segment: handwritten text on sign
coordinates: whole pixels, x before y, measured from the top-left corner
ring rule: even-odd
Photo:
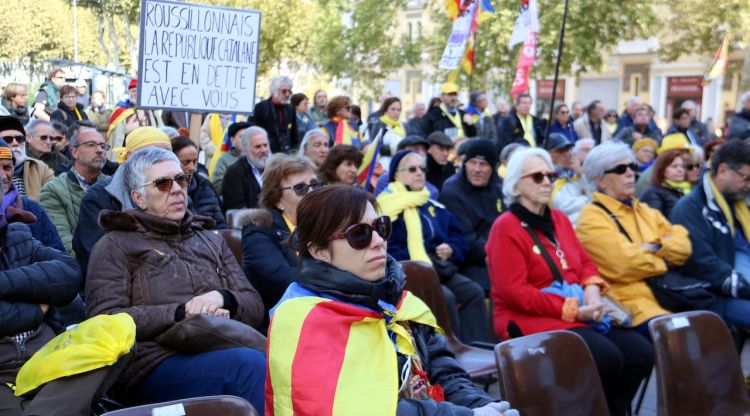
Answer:
[[[260,13],[256,11],[222,8],[159,0],[144,0],[141,15],[141,28],[138,102],[140,107],[203,112],[251,113],[254,105],[260,28]]]

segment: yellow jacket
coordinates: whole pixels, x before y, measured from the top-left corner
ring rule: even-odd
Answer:
[[[41,190],[43,186],[54,179],[54,172],[43,162],[29,157],[24,162],[24,168],[23,179],[27,197],[36,201],[40,201]]]
[[[581,211],[576,228],[576,232],[582,244],[598,267],[601,274],[610,284],[610,294],[629,309],[633,317],[633,324],[638,325],[656,316],[670,313],[659,305],[650,289],[645,283],[645,279],[661,275],[667,272],[667,263],[677,266],[682,265],[691,254],[692,249],[687,230],[682,225],[673,225],[657,210],[651,208],[633,198],[632,208],[602,193],[593,192],[593,201],[602,203],[615,215],[633,242],[628,241],[627,237],[620,233],[614,220],[601,208],[593,204],[586,205]],[[640,247],[644,243],[654,243],[662,246],[655,254]]]

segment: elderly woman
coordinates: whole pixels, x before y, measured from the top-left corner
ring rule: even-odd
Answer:
[[[360,137],[357,127],[352,121],[353,117],[352,110],[352,103],[350,98],[345,96],[338,96],[331,99],[327,106],[328,121],[321,125],[322,129],[328,136],[330,146],[343,144],[359,146],[360,142]]]
[[[361,414],[384,415],[503,415],[518,414],[505,403],[496,403],[472,383],[457,363],[437,329],[436,321],[426,304],[404,289],[405,278],[398,262],[387,254],[387,240],[392,231],[388,216],[380,216],[374,196],[358,188],[336,185],[314,191],[302,198],[299,206],[295,246],[302,258],[297,282],[290,285],[279,304],[272,311],[268,348],[269,374],[267,385],[266,408],[275,415],[350,415]],[[325,216],[319,214],[334,211],[338,214]],[[291,371],[302,367],[306,371]]]
[[[461,339],[467,342],[487,339],[487,314],[484,301],[484,290],[476,282],[465,276],[458,273],[458,268],[462,265],[468,246],[459,222],[443,205],[429,199],[429,192],[425,186],[425,161],[423,156],[413,151],[401,151],[392,157],[390,169],[390,182],[386,190],[379,194],[377,199],[383,210],[393,222],[393,234],[389,242],[388,253],[397,260],[415,260],[430,263],[434,266],[441,279],[449,306],[455,331]],[[459,308],[456,316],[456,304]]]
[[[691,246],[687,231],[683,226],[671,224],[660,212],[634,198],[636,165],[632,151],[625,144],[613,142],[598,146],[588,156],[584,164],[584,176],[593,188],[593,203],[583,208],[578,220],[577,232],[581,242],[611,286],[611,295],[623,304],[632,316],[632,324],[638,331],[647,336],[647,322],[654,317],[671,313],[660,305],[647,283],[647,279],[664,275],[670,266],[681,266],[691,254]]]
[[[691,145],[694,150],[690,152],[688,157],[685,161],[685,168],[686,174],[685,181],[689,183],[692,186],[696,185],[701,179],[706,160],[704,151],[701,146]]]
[[[212,218],[216,224],[216,229],[224,229],[228,228],[225,218],[221,211],[218,197],[208,178],[198,171],[198,158],[199,152],[197,147],[193,141],[183,136],[179,136],[171,140],[172,150],[178,158],[184,174],[191,175],[192,179],[187,191],[190,198],[191,210],[193,214]]]
[[[575,225],[582,208],[591,201],[591,196],[587,185],[583,179],[582,170],[583,161],[594,146],[594,140],[589,138],[586,138],[577,140],[571,151],[571,162],[572,170],[576,173],[571,177],[566,179],[560,187],[553,191],[551,198],[552,203],[551,207],[561,211],[570,219],[571,223]]]
[[[298,151],[298,155],[307,157],[318,167],[322,165],[330,150],[329,142],[326,133],[319,129],[315,128],[306,132],[303,138]]]
[[[664,217],[668,218],[672,209],[678,200],[689,193],[691,189],[691,185],[687,180],[687,175],[686,162],[680,151],[668,151],[659,155],[655,161],[652,176],[652,185],[644,191],[640,198],[640,201],[661,212]]]
[[[354,185],[357,181],[357,173],[363,159],[363,155],[357,147],[349,145],[337,145],[331,149],[323,162],[318,168],[318,177],[326,184],[342,183],[348,185]]]
[[[632,149],[635,155],[636,162],[638,166],[638,173],[640,173],[651,167],[655,160],[657,150],[659,146],[657,142],[650,138],[642,138],[635,141],[632,146]]]
[[[62,123],[69,127],[78,120],[89,120],[83,105],[77,102],[79,96],[76,87],[69,85],[64,85],[60,90],[60,99],[57,110],[53,111],[50,117],[51,121],[57,121]]]
[[[123,167],[125,184],[137,209],[121,212],[103,211],[100,216],[100,224],[106,233],[94,246],[86,282],[86,303],[88,315],[128,313],[136,323],[136,343],[134,360],[121,377],[126,397],[137,402],[159,402],[201,396],[227,394],[243,397],[261,411],[263,407],[263,393],[265,374],[265,360],[263,352],[244,347],[232,348],[228,346],[195,347],[206,351],[197,352],[190,346],[191,338],[177,346],[172,342],[166,347],[165,333],[183,321],[200,322],[200,316],[216,317],[211,323],[230,319],[239,322],[228,327],[240,326],[247,332],[262,322],[262,303],[258,294],[243,276],[241,269],[222,237],[205,229],[213,225],[213,220],[203,217],[194,217],[187,209],[187,190],[192,178],[184,173],[176,156],[167,150],[148,148],[135,153]]]
[[[578,240],[569,219],[561,212],[548,207],[549,200],[556,177],[549,154],[542,149],[525,149],[515,152],[511,158],[503,185],[503,194],[511,209],[495,220],[486,247],[487,258],[492,284],[492,297],[494,301],[494,322],[496,334],[504,339],[553,330],[570,330],[581,336],[591,352],[598,369],[612,415],[625,415],[641,382],[651,371],[653,351],[648,341],[634,331],[609,326],[600,295],[608,289],[607,283],[600,277],[596,267]]]
[[[265,308],[264,323],[267,328],[267,313],[280,299],[289,284],[297,280],[297,254],[289,248],[287,241],[297,225],[297,207],[302,197],[312,190],[323,187],[323,183],[316,178],[314,165],[306,157],[277,154],[271,158],[263,175],[263,185],[260,200],[261,209],[243,210],[237,214],[237,221],[242,227],[243,269],[247,278],[260,293]]]

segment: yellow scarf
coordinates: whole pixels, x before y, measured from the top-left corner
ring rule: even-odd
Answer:
[[[296,225],[292,223],[285,213],[282,213],[282,217],[284,221],[290,232],[291,233],[293,233],[295,231],[296,227]]]
[[[692,186],[689,182],[685,181],[681,181],[679,182],[666,179],[665,178],[665,183],[669,186],[679,191],[683,196],[688,194],[691,190]]]
[[[728,222],[733,237],[735,233],[735,218],[732,214],[728,204],[722,193],[719,191],[709,174],[705,175],[711,188],[712,194],[716,202],[719,206]],[[750,211],[745,200],[734,201],[736,217],[746,235],[750,232]]]
[[[457,138],[451,138],[454,139],[462,137],[465,137],[461,116],[460,112],[456,108],[456,114],[452,116],[445,105],[446,104],[440,104],[440,108],[444,114],[458,130]]]
[[[533,134],[533,119],[531,115],[527,115],[524,117],[518,115],[518,117],[524,130],[524,137],[529,143],[530,147],[536,147],[537,145],[536,140]]]
[[[400,137],[405,137],[405,131],[403,127],[399,121],[393,119],[386,115],[380,116],[380,121],[382,122],[392,130]]]
[[[429,199],[429,191],[425,188],[420,191],[408,191],[403,183],[397,182],[392,182],[388,187],[386,191],[378,195],[377,200],[383,213],[388,215],[394,223],[403,212],[403,218],[406,226],[407,236],[407,247],[410,259],[417,261],[423,261],[432,264],[432,263],[426,251],[423,238],[421,221],[418,208],[426,203]]]
[[[222,144],[227,130],[230,123],[227,121],[226,126],[223,125],[220,114],[215,113],[210,115],[210,136],[212,143],[216,146],[217,150]]]

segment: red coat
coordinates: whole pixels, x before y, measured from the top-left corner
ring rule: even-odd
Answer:
[[[508,339],[508,322],[513,321],[524,335],[554,330],[560,330],[587,326],[574,320],[577,310],[577,300],[567,299],[554,294],[544,293],[539,290],[550,286],[554,280],[552,273],[542,256],[534,252],[534,243],[515,215],[508,211],[499,217],[493,225],[485,248],[491,283],[491,293],[494,304],[494,322],[496,335],[504,339]],[[601,281],[596,267],[580,243],[568,218],[560,211],[552,209],[551,215],[555,226],[555,233],[568,265],[568,270],[563,270],[554,248],[541,232],[536,232],[566,281],[581,284],[588,281],[599,283]]]

